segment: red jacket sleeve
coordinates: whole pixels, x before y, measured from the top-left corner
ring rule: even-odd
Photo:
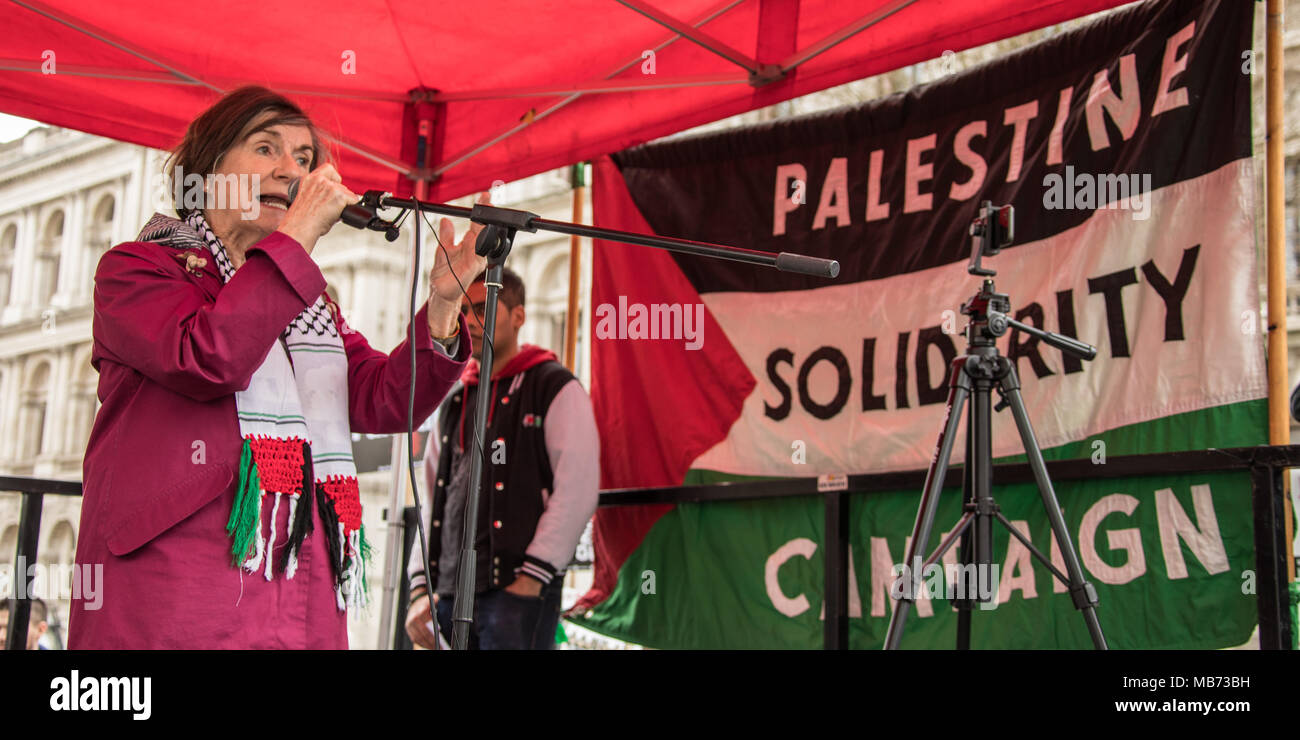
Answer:
[[[315,262],[300,244],[283,233],[275,232],[248,249],[245,262],[212,300],[202,287],[185,275],[181,266],[166,256],[167,247],[137,242],[122,244],[108,251],[100,260],[95,277],[93,335],[103,355],[135,370],[172,391],[199,401],[210,401],[246,388],[283,329],[324,291],[326,282]]]
[[[410,393],[410,323],[406,328],[403,341],[389,355],[374,349],[360,333],[349,327],[335,304],[336,322],[343,338],[349,366],[349,413],[351,430],[358,433],[391,434],[405,432],[407,428],[407,412]],[[415,315],[416,388],[413,425],[418,428],[433,412],[460,375],[470,355],[471,347],[465,315],[460,317],[460,342],[454,359],[434,348],[427,317],[427,301]]]

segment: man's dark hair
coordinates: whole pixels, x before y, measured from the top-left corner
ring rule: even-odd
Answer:
[[[508,267],[503,267],[502,288],[499,293],[499,298],[510,308],[525,305],[525,287],[521,277]],[[476,283],[484,283],[486,275],[486,271],[475,280]]]
[[[305,126],[312,132],[312,155],[309,170],[327,161],[327,152],[322,145],[316,128],[300,107],[284,96],[260,86],[244,86],[227,94],[191,122],[182,140],[171,154],[165,166],[174,198],[177,191],[175,179],[177,167],[186,175],[193,173],[205,177],[214,173],[222,156],[254,133],[279,125]],[[182,219],[190,213],[181,203],[174,203],[177,213]],[[255,127],[258,117],[267,112],[273,113]]]
[[[31,605],[29,624],[34,624],[48,620],[48,610],[47,606],[43,600],[38,598],[32,598]],[[10,608],[10,600],[7,596],[0,599],[0,610],[8,615]]]

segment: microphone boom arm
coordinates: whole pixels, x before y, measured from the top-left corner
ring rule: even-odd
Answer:
[[[780,271],[833,279],[838,276],[840,269],[839,261],[788,252],[774,253],[705,242],[616,230],[546,219],[530,212],[480,204],[469,208],[394,197],[390,194],[367,190],[362,203],[374,195],[377,207],[415,210],[468,219],[476,223],[495,226],[513,233],[520,230],[533,233],[539,230],[650,247],[681,253],[740,262],[774,268]]]

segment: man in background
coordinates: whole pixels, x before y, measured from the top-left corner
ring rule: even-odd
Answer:
[[[30,615],[25,650],[46,649],[39,645],[39,641],[48,629],[47,619],[48,615],[47,607],[44,601],[35,597],[31,602]],[[5,598],[0,600],[0,630],[0,650],[6,644],[10,617],[11,599]]]
[[[496,315],[493,366],[488,381],[491,401],[483,453],[487,460],[476,532],[476,595],[470,649],[551,649],[555,644],[564,570],[573,557],[579,538],[596,508],[599,483],[599,440],[590,399],[578,380],[546,349],[517,342],[525,317],[525,285],[515,272],[504,268]],[[482,351],[486,291],[482,276],[467,289],[461,310],[472,312],[469,323],[474,355],[460,381],[439,408],[424,459],[429,500],[423,512],[430,562],[423,565],[418,541],[409,567],[411,598],[406,628],[414,643],[434,650],[437,640],[429,627],[435,613],[444,640],[451,641],[454,599],[471,471],[476,461],[474,424]]]

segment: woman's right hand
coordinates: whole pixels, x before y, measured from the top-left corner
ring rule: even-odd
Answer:
[[[436,636],[429,630],[427,625],[433,620],[431,603],[427,593],[413,601],[408,610],[405,628],[413,643],[430,650],[438,649]],[[435,604],[438,597],[436,593],[432,596]]]
[[[359,196],[342,184],[340,176],[332,164],[324,164],[300,179],[296,196],[277,230],[293,238],[311,254],[318,239],[326,234],[339,219],[344,208],[360,200]]]

